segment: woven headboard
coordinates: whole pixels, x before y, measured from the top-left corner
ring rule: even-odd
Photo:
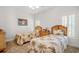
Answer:
[[[53,31],[56,30],[60,30],[64,31],[64,35],[67,36],[67,27],[60,25],[54,25],[56,26],[52,26],[51,28],[51,32],[53,35]]]
[[[35,28],[35,32],[36,30],[38,32],[40,37],[45,36],[50,34],[50,32],[47,28],[45,29],[41,26],[36,26]]]
[[[42,27],[40,26],[36,26],[35,29],[36,30],[40,31],[41,29],[42,31]]]

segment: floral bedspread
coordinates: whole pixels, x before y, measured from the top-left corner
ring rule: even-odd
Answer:
[[[41,37],[35,38],[34,37],[31,41],[31,44],[33,48],[37,50],[39,52],[52,52],[53,50],[54,48],[55,50],[55,52],[58,53],[63,53],[64,51],[64,49],[66,49],[68,43],[68,39],[69,40],[67,36],[59,35],[51,35],[53,34]]]

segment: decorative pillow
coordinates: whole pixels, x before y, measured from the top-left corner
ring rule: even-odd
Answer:
[[[16,39],[17,44],[19,45],[23,45],[23,41],[21,36],[19,34]]]
[[[64,35],[64,31],[62,30],[55,30],[54,29],[53,34],[58,35]]]
[[[59,32],[57,30],[53,30],[53,34],[55,35]]]

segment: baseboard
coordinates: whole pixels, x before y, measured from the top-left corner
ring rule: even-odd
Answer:
[[[13,39],[6,39],[6,42],[15,40]]]

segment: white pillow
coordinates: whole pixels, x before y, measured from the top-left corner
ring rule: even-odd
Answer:
[[[58,31],[60,35],[64,35],[64,31],[62,30],[58,30]]]
[[[53,33],[55,35],[64,35],[64,32],[61,30],[54,30]]]
[[[55,35],[59,32],[57,30],[53,30],[53,34]]]

